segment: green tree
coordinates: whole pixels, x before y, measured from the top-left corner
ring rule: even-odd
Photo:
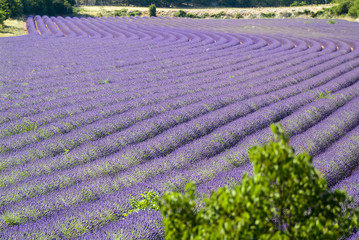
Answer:
[[[22,0],[24,8],[24,12],[25,14],[42,15],[48,15],[65,14],[72,13],[72,6],[77,3],[73,0]]]
[[[0,27],[2,27],[2,24],[3,26],[5,19],[6,21],[6,15],[5,17],[6,13],[1,9],[0,10]]]
[[[260,147],[251,147],[249,157],[253,165],[253,176],[245,175],[239,185],[233,188],[223,187],[212,193],[210,197],[204,199],[205,207],[196,212],[196,189],[193,183],[186,186],[186,194],[176,193],[166,193],[160,203],[160,210],[164,218],[165,235],[167,239],[286,239],[337,239],[351,232],[357,225],[357,211],[348,206],[353,199],[347,197],[345,192],[337,190],[331,191],[327,186],[326,180],[319,177],[318,173],[312,165],[312,158],[306,154],[296,155],[282,129],[279,125],[270,125],[274,135],[274,141]]]
[[[0,0],[0,22],[2,25],[4,21],[8,18],[9,18],[11,13],[9,8],[8,3],[6,0]]]
[[[152,3],[149,7],[149,16],[152,17],[156,17],[156,6],[153,4]]]
[[[353,17],[354,18],[358,18],[359,16],[359,0],[354,0],[348,11],[349,16]]]
[[[22,15],[23,11],[23,6],[21,0],[0,0],[0,11],[2,11],[5,17],[8,18],[14,18]]]

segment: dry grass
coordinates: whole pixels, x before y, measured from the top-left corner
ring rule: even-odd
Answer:
[[[173,16],[174,13],[181,9],[187,12],[200,15],[200,14],[207,13],[210,15],[213,14],[217,14],[222,11],[228,14],[232,15],[236,13],[252,14],[256,14],[273,12],[277,13],[282,12],[303,11],[307,9],[315,12],[323,9],[332,7],[332,5],[329,4],[325,5],[312,5],[297,7],[269,7],[263,8],[236,8],[214,7],[192,8],[157,8],[158,15],[163,16]],[[142,12],[146,15],[148,12],[148,7],[139,7],[117,6],[82,6],[78,8],[80,14],[95,16],[102,11],[110,11],[119,10],[126,7],[129,11],[138,10]]]
[[[4,25],[1,29],[0,27],[0,37],[10,37],[23,35],[27,34],[25,23],[25,21],[16,19],[7,19],[6,21],[5,19]]]

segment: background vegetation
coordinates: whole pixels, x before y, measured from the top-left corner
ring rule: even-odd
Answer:
[[[72,13],[72,7],[76,4],[76,0],[0,0],[0,24],[2,24],[6,19],[11,18],[20,18],[23,14],[28,15],[34,14],[43,15],[55,15],[68,14]]]

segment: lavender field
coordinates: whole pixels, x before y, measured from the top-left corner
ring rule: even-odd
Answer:
[[[221,186],[240,181],[244,172],[252,172],[247,153],[249,146],[264,144],[272,139],[269,124],[280,121],[297,153],[306,152],[312,155],[314,164],[327,180],[331,188],[347,190],[348,194],[354,196],[357,207],[359,199],[359,23],[336,20],[334,25],[325,20],[291,19],[229,20],[171,18],[110,18],[80,18],[36,16],[27,18],[28,35],[0,39],[0,239],[164,239],[160,213],[155,211],[142,211],[123,219],[123,213],[130,209],[129,198],[150,190],[159,193],[181,190],[188,181],[195,181],[201,194],[207,194]]]

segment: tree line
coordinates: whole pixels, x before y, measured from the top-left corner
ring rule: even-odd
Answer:
[[[235,7],[265,7],[290,6],[296,0],[76,0],[76,5],[98,5],[102,6],[109,5],[115,5],[130,6],[130,5],[147,7],[152,4],[154,4],[158,7],[196,7],[209,6],[216,7],[214,6]],[[303,0],[303,4],[307,5],[314,4],[323,4],[328,3],[332,0]]]
[[[29,15],[33,14],[46,15],[56,15],[67,14],[72,13],[72,7],[76,4],[76,0],[0,0],[0,24],[8,18],[14,18],[22,16],[24,14]]]

